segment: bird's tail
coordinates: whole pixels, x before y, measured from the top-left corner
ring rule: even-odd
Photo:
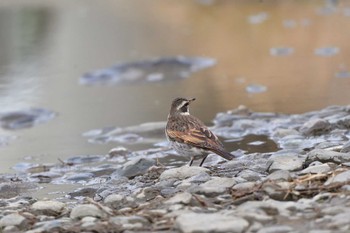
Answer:
[[[231,160],[235,158],[236,157],[232,154],[226,151],[218,149],[214,150],[213,151],[213,152],[227,160]]]

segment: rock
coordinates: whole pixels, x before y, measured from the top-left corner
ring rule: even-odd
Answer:
[[[150,223],[146,218],[139,216],[115,216],[117,217],[112,217],[108,220],[111,222],[117,225],[121,225],[123,229],[128,230],[140,230],[144,229],[150,225]]]
[[[288,233],[293,232],[293,228],[289,226],[281,225],[274,225],[276,226],[271,226],[260,229],[257,233]]]
[[[79,205],[73,208],[70,214],[70,218],[75,219],[80,219],[89,216],[93,217],[102,218],[107,216],[107,214],[95,205],[91,204],[82,204],[84,205]]]
[[[270,172],[273,172],[277,170],[283,170],[294,171],[302,169],[304,161],[304,159],[297,156],[298,155],[292,154],[288,154],[284,155],[281,155],[271,156],[269,160],[273,162],[272,163],[269,169]]]
[[[125,163],[124,165],[121,171],[120,170],[120,175],[130,178],[134,178],[133,177],[145,174],[149,168],[156,164],[156,162],[154,159],[142,158],[138,158]]]
[[[151,187],[146,187],[142,189],[140,193],[135,197],[138,199],[142,199],[148,201],[153,199],[160,194],[160,190],[158,188],[150,186]]]
[[[350,141],[348,142],[347,143],[343,145],[342,149],[339,151],[342,153],[349,153],[350,151]]]
[[[195,233],[199,232],[204,233],[222,233],[226,232],[239,233],[244,232],[247,227],[248,229],[249,223],[244,219],[239,217],[231,216],[224,215],[220,213],[186,213],[178,216],[175,223],[177,228],[182,232],[191,233]]]
[[[164,202],[167,204],[173,205],[174,204],[182,204],[186,205],[190,204],[192,200],[192,196],[191,194],[187,192],[182,192],[184,193],[179,193],[172,197],[166,201]]]
[[[236,181],[235,180],[231,178],[213,177],[212,179],[202,184],[198,187],[197,193],[206,195],[206,196],[210,197],[214,197],[218,195],[222,194],[228,191],[228,189],[235,185],[236,183]]]
[[[343,163],[350,162],[350,153],[342,153],[333,151],[318,149],[314,149],[316,150],[313,150],[307,154],[306,163],[307,164],[309,164],[315,161],[319,161],[323,163],[332,162],[338,164]]]
[[[202,173],[209,173],[209,170],[205,168],[201,167],[189,166],[181,166],[183,167],[173,168],[169,169],[164,171],[160,176],[160,180],[171,179],[176,179],[181,180],[198,175]]]
[[[239,173],[239,177],[242,178],[247,181],[259,181],[261,178],[262,174],[259,173],[255,171],[249,169],[245,169],[247,170],[244,170]]]
[[[289,198],[288,192],[290,188],[291,185],[290,182],[286,182],[284,181],[282,182],[274,183],[270,182],[272,183],[267,182],[263,184],[262,189],[269,197],[275,200],[285,201],[285,200]]]
[[[326,162],[325,164],[315,165],[314,166],[310,166],[299,172],[299,174],[317,174],[326,173],[330,171],[331,169],[331,168]]]
[[[252,190],[257,184],[254,182],[245,182],[237,184],[232,187],[232,190],[238,192],[244,192]]]
[[[4,216],[0,220],[0,227],[15,226],[21,229],[23,229],[28,223],[27,219],[21,215],[16,213],[15,213]]]
[[[273,137],[281,138],[291,135],[299,135],[299,132],[297,130],[293,129],[276,129],[273,135]]]
[[[343,172],[333,177],[329,177],[327,181],[323,184],[325,185],[328,185],[338,183],[349,182],[350,180],[350,170]]]
[[[16,233],[20,232],[20,229],[18,227],[14,226],[7,226],[0,232],[5,233]]]
[[[273,181],[291,181],[292,179],[290,172],[286,170],[277,170],[273,172],[268,176],[267,175],[267,179]]]
[[[314,135],[320,135],[330,131],[331,127],[331,125],[327,120],[316,118],[318,119],[312,119],[305,123],[304,124],[300,129],[300,132],[307,136]]]
[[[113,148],[108,152],[108,156],[111,158],[121,156],[127,156],[125,155],[132,153],[129,150],[124,147],[115,147],[117,148]]]
[[[133,197],[129,196],[127,196],[125,197],[119,194],[114,194],[107,196],[104,201],[104,203],[108,206],[118,210],[119,209],[126,207],[130,207],[135,208],[137,205]]]
[[[49,215],[57,216],[58,215],[64,210],[65,206],[65,204],[61,202],[55,201],[36,201],[31,207],[32,210],[38,214]]]

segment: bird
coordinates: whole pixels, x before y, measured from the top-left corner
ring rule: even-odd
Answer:
[[[167,119],[167,123],[165,129],[165,133],[171,147],[178,153],[190,157],[189,167],[191,166],[194,160],[202,158],[199,166],[201,167],[209,154],[214,153],[228,160],[232,160],[235,156],[226,151],[223,145],[215,134],[210,131],[201,120],[190,114],[189,109],[189,105],[197,99],[193,98],[188,99],[180,97],[173,100],[171,106]]]

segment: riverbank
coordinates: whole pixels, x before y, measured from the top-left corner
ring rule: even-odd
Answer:
[[[244,107],[218,114],[214,120],[213,130],[218,136],[231,140],[249,135],[265,135],[277,145],[278,151],[259,153],[247,153],[243,151],[232,151],[238,158],[232,161],[223,161],[219,156],[211,155],[202,167],[185,165],[186,158],[174,159],[173,155],[169,160],[169,154],[174,153],[163,143],[159,143],[157,148],[131,152],[124,148],[116,148],[106,155],[77,156],[56,164],[31,164],[19,174],[1,174],[0,179],[0,226],[3,232],[114,232],[252,232],[265,233],[296,232],[346,232],[350,230],[349,210],[350,170],[350,145],[348,141],[350,125],[350,106],[332,106],[322,110],[292,115],[253,112]],[[117,136],[127,140],[135,140],[141,138],[152,141],[153,132],[161,131],[164,126],[160,123],[118,131]],[[44,184],[58,185],[73,185],[77,187],[55,199],[37,200],[31,194]],[[255,141],[250,146],[264,146],[264,142]]]

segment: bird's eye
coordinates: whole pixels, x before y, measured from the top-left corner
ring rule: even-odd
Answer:
[[[189,103],[186,103],[180,108],[181,112],[187,112],[188,111],[188,107]]]

